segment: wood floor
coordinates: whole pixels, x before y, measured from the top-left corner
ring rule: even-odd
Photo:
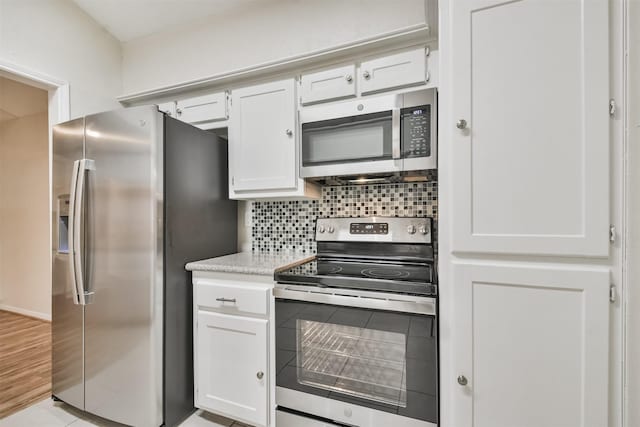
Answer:
[[[0,310],[0,419],[8,415],[50,396],[51,392],[51,323]]]

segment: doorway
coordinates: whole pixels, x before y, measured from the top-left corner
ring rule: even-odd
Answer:
[[[0,385],[0,419],[8,415],[50,396],[51,382],[51,213],[50,206],[51,158],[50,125],[68,119],[68,85],[0,61]]]

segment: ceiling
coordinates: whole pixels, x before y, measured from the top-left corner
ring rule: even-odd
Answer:
[[[76,4],[121,42],[125,42],[137,38],[161,31],[168,28],[199,20],[205,17],[223,14],[250,4],[265,0],[73,0]]]
[[[48,95],[47,91],[29,86],[7,78],[0,76],[0,123],[10,120],[47,111],[48,107]]]

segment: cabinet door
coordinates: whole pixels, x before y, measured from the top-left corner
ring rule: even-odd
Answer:
[[[456,370],[453,376],[443,380],[453,383],[453,414],[455,427],[513,427],[568,426],[599,427],[608,425],[608,388],[609,274],[606,269],[530,268],[520,266],[456,264],[454,268],[454,322],[452,326]]]
[[[267,426],[268,394],[267,320],[229,315],[198,310],[197,323],[195,376],[196,388],[196,406],[204,409],[259,426]]]
[[[294,79],[279,81],[240,89],[232,91],[232,112],[229,133],[231,177],[233,191],[269,190],[295,188],[297,181],[295,89]]]
[[[452,199],[454,204],[452,251],[469,252],[585,256],[607,256],[609,224],[608,4],[607,0],[568,0],[560,2],[543,0],[499,1],[493,0],[457,0],[451,3],[451,83],[452,117],[446,114],[442,125],[451,128]]]
[[[362,94],[389,89],[397,87],[414,85],[426,83],[427,70],[426,69],[426,53],[425,48],[420,48],[366,61],[361,63],[359,81]]]
[[[343,67],[302,75],[301,80],[301,101],[302,105],[310,104],[315,102],[331,100],[356,96],[355,73],[355,65],[349,65]]]
[[[227,96],[225,92],[205,95],[177,101],[176,106],[176,114],[179,119],[185,122],[193,124],[200,125],[210,122],[224,120],[228,119],[227,106]]]
[[[174,101],[170,101],[172,102],[168,102],[157,104],[158,110],[165,113],[169,116],[174,117],[176,117],[176,102]]]

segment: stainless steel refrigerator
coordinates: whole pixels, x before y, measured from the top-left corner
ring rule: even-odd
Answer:
[[[193,334],[191,277],[183,266],[189,261],[236,252],[236,203],[228,200],[227,145],[213,134],[166,116],[152,106],[117,110],[88,116],[55,126],[53,132],[53,268],[52,330],[53,334],[53,397],[85,411],[124,424],[136,426],[176,425],[193,412]]]

